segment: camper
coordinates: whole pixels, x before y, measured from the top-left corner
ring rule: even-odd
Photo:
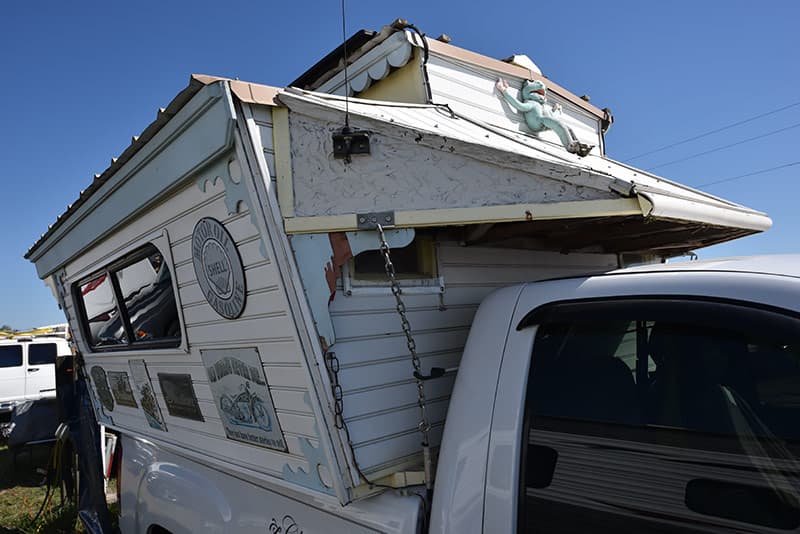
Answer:
[[[360,31],[348,40],[346,61],[332,52],[285,89],[198,74],[110,166],[91,183],[25,255],[56,293],[81,354],[98,422],[118,433],[120,527],[124,533],[257,532],[286,533],[588,531],[604,517],[614,531],[733,530],[797,527],[795,474],[789,450],[796,388],[798,289],[796,260],[767,265],[661,267],[660,261],[770,228],[768,215],[614,161],[605,154],[605,136],[613,117],[541,75],[526,57],[499,61],[425,36],[401,20],[377,32]],[[673,345],[717,341],[733,330],[741,360],[775,359],[763,365],[764,381],[735,393],[672,399],[690,372],[675,362]],[[681,401],[730,410],[726,429],[682,421]],[[544,107],[522,105],[546,93],[548,120],[526,115]],[[645,264],[636,272],[613,273],[633,264]]]
[[[64,338],[55,336],[40,336],[32,337],[22,336],[16,338],[0,340],[0,416],[10,413],[18,403],[56,397],[55,372],[56,358],[72,355],[68,342]]]

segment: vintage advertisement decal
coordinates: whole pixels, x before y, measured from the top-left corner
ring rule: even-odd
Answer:
[[[201,354],[209,379],[209,384],[222,420],[227,436],[232,439],[273,449],[285,451],[286,447],[272,401],[257,348],[246,349],[226,349],[202,350]]]
[[[134,390],[150,427],[163,431],[167,430],[156,398],[152,387],[146,365],[144,360],[129,360],[129,365],[134,386]]]
[[[109,387],[105,370],[99,366],[93,366],[90,371],[90,372],[97,394],[104,409],[109,412],[113,411],[114,407],[114,400]]]
[[[246,291],[244,270],[234,241],[223,225],[213,218],[202,218],[195,226],[192,236],[192,256],[194,269],[198,282],[207,301],[218,314],[228,319],[235,319],[244,311]]]
[[[127,372],[108,371],[107,375],[111,391],[118,405],[138,408],[130,383]]]
[[[114,425],[113,419],[106,409],[105,410],[100,400],[95,388],[91,387],[91,383],[96,381],[91,378],[87,380],[87,389],[92,405],[94,413],[98,423],[106,425]]]
[[[161,389],[169,414],[173,416],[200,421],[204,421],[196,396],[192,383],[192,378],[190,374],[157,373],[157,375]]]

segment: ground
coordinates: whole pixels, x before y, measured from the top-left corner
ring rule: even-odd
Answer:
[[[85,532],[77,518],[74,506],[67,502],[62,506],[60,491],[54,487],[52,491],[53,495],[37,522],[32,522],[41,507],[47,493],[46,474],[52,449],[50,444],[23,447],[18,450],[10,449],[0,441],[0,534],[63,534],[77,532]]]

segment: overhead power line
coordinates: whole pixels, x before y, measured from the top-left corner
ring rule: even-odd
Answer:
[[[644,169],[649,171],[655,169],[667,166],[685,161],[721,150],[747,143],[752,141],[770,136],[795,128],[800,127],[800,123],[795,123],[795,124],[779,129],[733,143],[725,145],[694,154],[675,160],[664,163]]]
[[[796,161],[790,163],[768,168],[755,171],[748,173],[701,184],[697,187],[705,187],[719,184],[766,173],[785,168],[800,165],[800,161]]]
[[[626,163],[639,158],[652,154],[702,138],[713,134],[751,122],[758,119],[784,111],[793,107],[800,105],[800,101],[798,101],[764,113],[724,126],[717,128],[701,134],[666,145],[637,155],[624,160]]]

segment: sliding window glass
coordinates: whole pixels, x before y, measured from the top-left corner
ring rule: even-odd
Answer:
[[[180,345],[181,335],[177,307],[170,272],[161,253],[153,245],[147,245],[78,285],[78,293],[83,305],[85,330],[92,346],[100,350],[112,347],[116,350],[155,346],[171,347]]]

